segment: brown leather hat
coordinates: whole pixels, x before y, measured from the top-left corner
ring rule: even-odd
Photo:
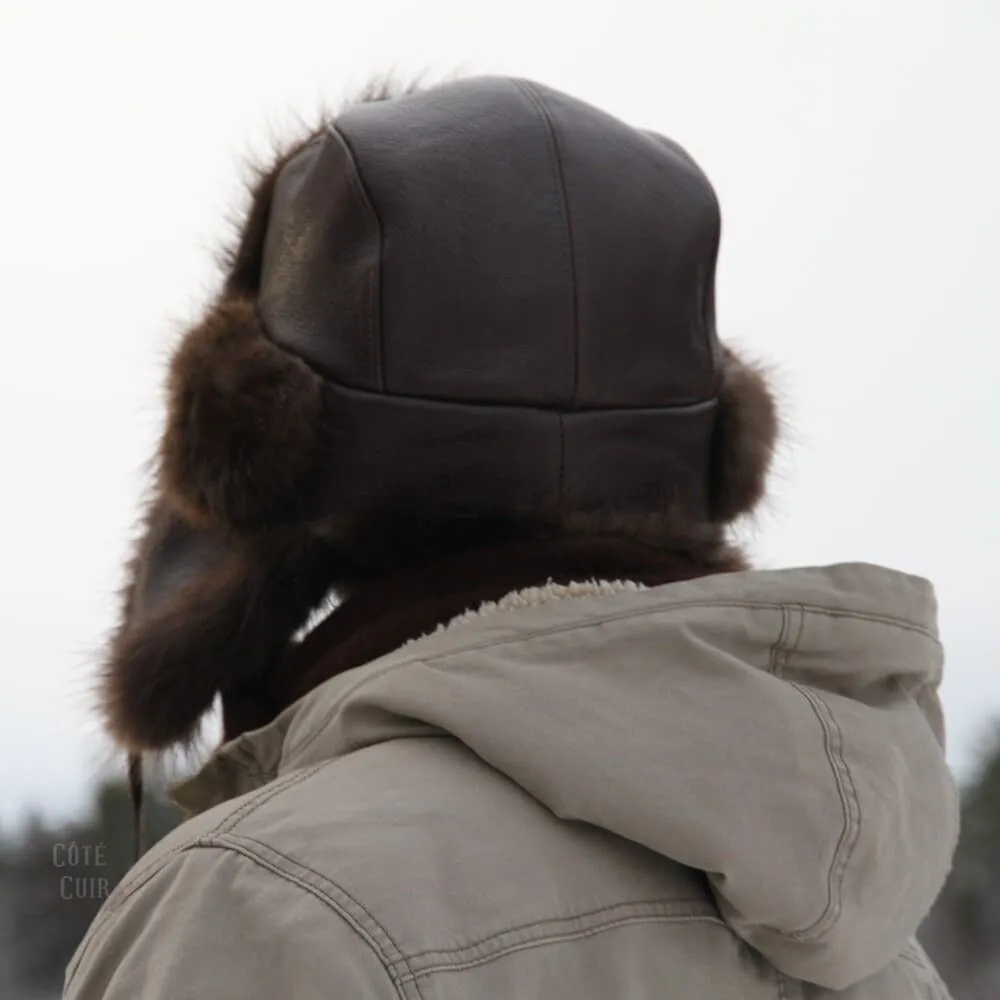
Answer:
[[[394,101],[363,105],[347,112],[288,163],[278,177],[264,254],[259,306],[262,323],[272,339],[328,380],[334,420],[344,435],[326,463],[331,485],[321,505],[355,503],[397,488],[417,500],[469,511],[533,509],[553,497],[570,507],[659,505],[668,497],[699,516],[708,515],[707,468],[720,370],[713,315],[713,279],[721,219],[713,190],[699,168],[676,144],[631,128],[579,101],[526,81],[488,78],[457,83]]]
[[[113,732],[129,746],[162,746],[188,734],[195,720],[172,717],[148,679],[168,677],[175,663],[248,654],[247,622],[262,609],[284,613],[284,642],[347,562],[361,563],[358,538],[371,538],[375,515],[404,511],[408,524],[458,525],[477,519],[542,519],[556,526],[574,515],[603,511],[720,526],[752,508],[762,492],[776,431],[774,407],[762,376],[718,343],[713,288],[720,229],[719,203],[705,175],[680,146],[537,83],[508,78],[477,78],[351,107],[290,151],[263,175],[221,295],[174,355],[156,492],[106,673],[106,713]],[[220,682],[217,666],[188,681],[209,704]],[[253,657],[270,655],[268,642],[258,642]]]

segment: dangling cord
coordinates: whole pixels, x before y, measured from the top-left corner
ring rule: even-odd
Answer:
[[[142,756],[140,752],[129,752],[128,757],[128,786],[132,810],[133,832],[133,848],[136,862],[140,859],[144,851],[145,832],[143,818],[143,777]]]

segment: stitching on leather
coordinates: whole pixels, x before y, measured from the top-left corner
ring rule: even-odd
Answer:
[[[715,373],[713,380],[717,394],[721,394],[724,382],[725,365],[719,359],[719,348],[714,320],[715,302],[714,302],[719,253],[721,241],[721,220],[716,225],[711,263],[704,281],[702,292],[701,315],[704,346],[707,356],[713,358],[713,366]]]
[[[565,499],[565,427],[563,413],[558,413],[558,435],[559,447],[558,470],[558,492],[557,494],[560,507],[563,506]]]
[[[381,391],[366,389],[335,379],[309,356],[275,340],[264,324],[264,328],[273,346],[304,364],[311,372],[320,377],[331,391],[366,397],[381,401],[399,401],[439,405],[480,412],[486,408],[527,412],[559,412],[564,404],[559,403],[549,406],[533,403],[529,406],[504,400],[481,400],[474,403],[437,396],[395,392],[386,387],[384,364],[384,329],[381,320],[381,290],[384,228],[365,185],[352,149],[346,137],[332,124],[328,124],[327,132],[341,142],[354,169],[359,192],[375,220],[379,238],[378,295],[374,293],[374,278],[366,276],[368,301],[378,306],[378,310],[369,307],[369,326],[373,315],[378,312],[377,330],[378,336],[370,332],[370,339],[376,350]],[[594,406],[582,408],[586,412],[605,414],[646,412],[685,415],[718,406],[715,392],[704,399],[663,406]],[[574,332],[576,325],[576,283],[574,277]],[[577,360],[574,365],[574,403],[576,392],[576,377]],[[571,252],[569,258],[571,274],[575,269]],[[574,355],[578,354],[577,339],[574,335]],[[529,90],[524,91],[534,102],[534,96]],[[547,128],[546,133],[550,142],[554,141]]]
[[[415,663],[431,663],[476,651],[524,644],[573,631],[591,631],[610,623],[666,613],[676,610],[689,610],[703,608],[725,608],[759,610],[784,610],[788,603],[716,600],[701,600],[684,602],[668,602],[652,608],[635,609],[571,624],[555,626],[534,633],[530,636],[493,640],[465,646],[430,656],[413,655],[402,660],[387,664],[366,674],[344,690],[323,716],[323,721],[297,744],[288,748],[286,758],[300,753],[306,749],[324,732],[326,725],[338,709],[356,690],[397,670]],[[940,645],[940,640],[929,630],[915,623],[886,616],[879,616],[846,610],[799,604],[795,606],[804,613],[825,615],[830,617],[860,620],[895,627],[916,633]]]
[[[406,977],[401,977],[401,982],[409,982],[411,978],[426,977],[433,974],[462,971],[483,965],[517,952],[552,944],[584,939],[620,927],[645,923],[681,924],[686,923],[711,923],[729,931],[728,927],[720,917],[707,915],[689,916],[649,915],[636,915],[623,917],[571,932],[541,936],[525,941],[512,943],[487,954],[461,962],[440,963],[420,968]]]
[[[573,377],[570,406],[575,409],[578,391],[580,362],[579,301],[574,233],[563,164],[556,127],[542,96],[530,81],[514,80],[516,84],[538,111],[545,126],[556,183],[561,212],[565,227],[568,248],[567,257],[572,293],[571,306],[573,349]]]
[[[406,955],[409,961],[427,956],[440,956],[455,955],[487,946],[490,942],[506,936],[525,932],[535,928],[584,920],[621,911],[620,916],[641,917],[643,908],[647,909],[647,915],[653,915],[697,918],[718,916],[718,910],[709,904],[692,900],[657,898],[651,899],[624,901],[561,917],[549,917],[507,927],[465,944],[451,948],[427,949]]]
[[[323,380],[331,391],[378,401],[422,403],[480,413],[486,409],[493,410],[552,413],[561,412],[565,404],[561,402],[549,405],[537,402],[527,404],[500,399],[485,399],[473,402],[457,399],[389,390],[371,390],[336,380],[310,358],[284,345],[271,340],[277,348],[298,360]],[[608,414],[625,413],[632,414],[644,412],[655,414],[689,415],[716,408],[719,400],[714,395],[706,399],[667,405],[653,406],[644,404],[636,406],[579,406],[573,413]]]
[[[808,701],[823,729],[826,754],[832,770],[842,808],[843,827],[835,849],[828,876],[828,895],[827,904],[819,918],[806,928],[789,934],[790,939],[805,943],[815,941],[828,931],[840,917],[842,904],[842,887],[848,864],[859,839],[861,822],[860,807],[852,775],[843,754],[844,741],[842,732],[826,701],[815,691],[795,682],[789,682]]]
[[[384,393],[386,386],[384,363],[384,332],[381,313],[382,271],[384,240],[384,229],[360,170],[360,166],[354,151],[346,135],[338,129],[334,123],[327,125],[327,131],[340,142],[352,167],[356,188],[356,193],[370,213],[376,224],[378,247],[377,261],[374,275],[370,269],[365,276],[365,292],[367,307],[368,338],[376,356],[379,386]]]
[[[715,359],[718,348],[715,337],[714,310],[714,298],[721,234],[718,201],[713,195],[717,221],[712,245],[711,264],[705,277],[701,293],[700,314],[703,342],[706,355]],[[702,173],[687,152],[674,144],[658,133],[643,129],[644,134],[661,147],[668,150],[672,156],[680,155],[685,164],[697,174]],[[713,360],[715,392],[720,391],[723,378],[722,365],[717,366]]]

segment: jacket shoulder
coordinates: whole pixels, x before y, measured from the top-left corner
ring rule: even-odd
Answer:
[[[274,852],[239,837],[221,833],[172,848],[133,873],[111,897],[89,931],[67,970],[64,1000],[162,1000],[181,995],[210,996],[219,1000],[264,1000],[283,995],[334,995],[396,998],[403,996],[390,970],[392,963],[389,941],[380,938],[358,904],[330,892],[327,887]]]

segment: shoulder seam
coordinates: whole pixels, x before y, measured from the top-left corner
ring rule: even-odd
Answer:
[[[122,878],[89,928],[74,959],[67,970],[68,982],[75,973],[91,943],[130,897],[158,874],[175,858],[197,844],[196,840],[187,841],[152,859],[138,864]],[[202,837],[210,837],[216,833],[225,831],[286,788],[308,778],[329,763],[325,761],[303,769],[298,769],[283,778],[274,780],[255,792],[238,808],[227,813],[211,831]]]
[[[387,930],[362,903],[330,878],[304,866],[270,846],[250,837],[229,832],[218,832],[199,838],[189,849],[205,848],[225,850],[242,856],[264,870],[312,895],[325,904],[341,918],[369,948],[379,961],[400,1000],[412,1000],[407,993],[406,984],[411,974],[406,958]],[[417,1000],[422,1000],[418,987],[414,984]]]
[[[720,916],[707,915],[632,914],[608,919],[595,924],[569,931],[542,934],[495,948],[477,956],[471,956],[464,960],[442,961],[420,967],[403,980],[404,985],[411,982],[416,983],[416,979],[441,973],[458,972],[485,965],[520,951],[589,938],[621,927],[639,924],[683,924],[702,923],[715,925],[729,934],[734,933]]]
[[[258,842],[226,832],[213,832],[197,838],[163,856],[157,864],[148,866],[142,877],[129,887],[129,892],[121,898],[118,905],[88,935],[79,957],[67,974],[66,984],[68,988],[80,968],[85,953],[110,924],[110,918],[131,895],[166,869],[170,863],[186,853],[205,849],[223,851],[231,855],[238,855],[259,868],[308,893],[331,909],[367,947],[376,958],[391,984],[395,995],[400,1000],[424,1000],[405,960],[385,930],[361,904],[325,876],[322,881],[351,902],[350,908],[325,888],[266,857],[258,847],[282,857]],[[389,943],[396,953],[394,957],[386,953],[385,942]],[[404,971],[402,975],[397,970],[401,966]]]
[[[488,949],[506,952],[512,942],[524,942],[562,938],[569,930],[594,929],[617,923],[625,918],[631,921],[669,919],[679,921],[721,921],[717,907],[710,903],[692,899],[658,898],[627,900],[564,916],[541,919],[506,927],[460,946],[448,948],[428,949],[410,953],[407,957],[411,964],[422,964],[414,960],[452,959],[454,964],[459,964],[463,958],[493,954]]]

